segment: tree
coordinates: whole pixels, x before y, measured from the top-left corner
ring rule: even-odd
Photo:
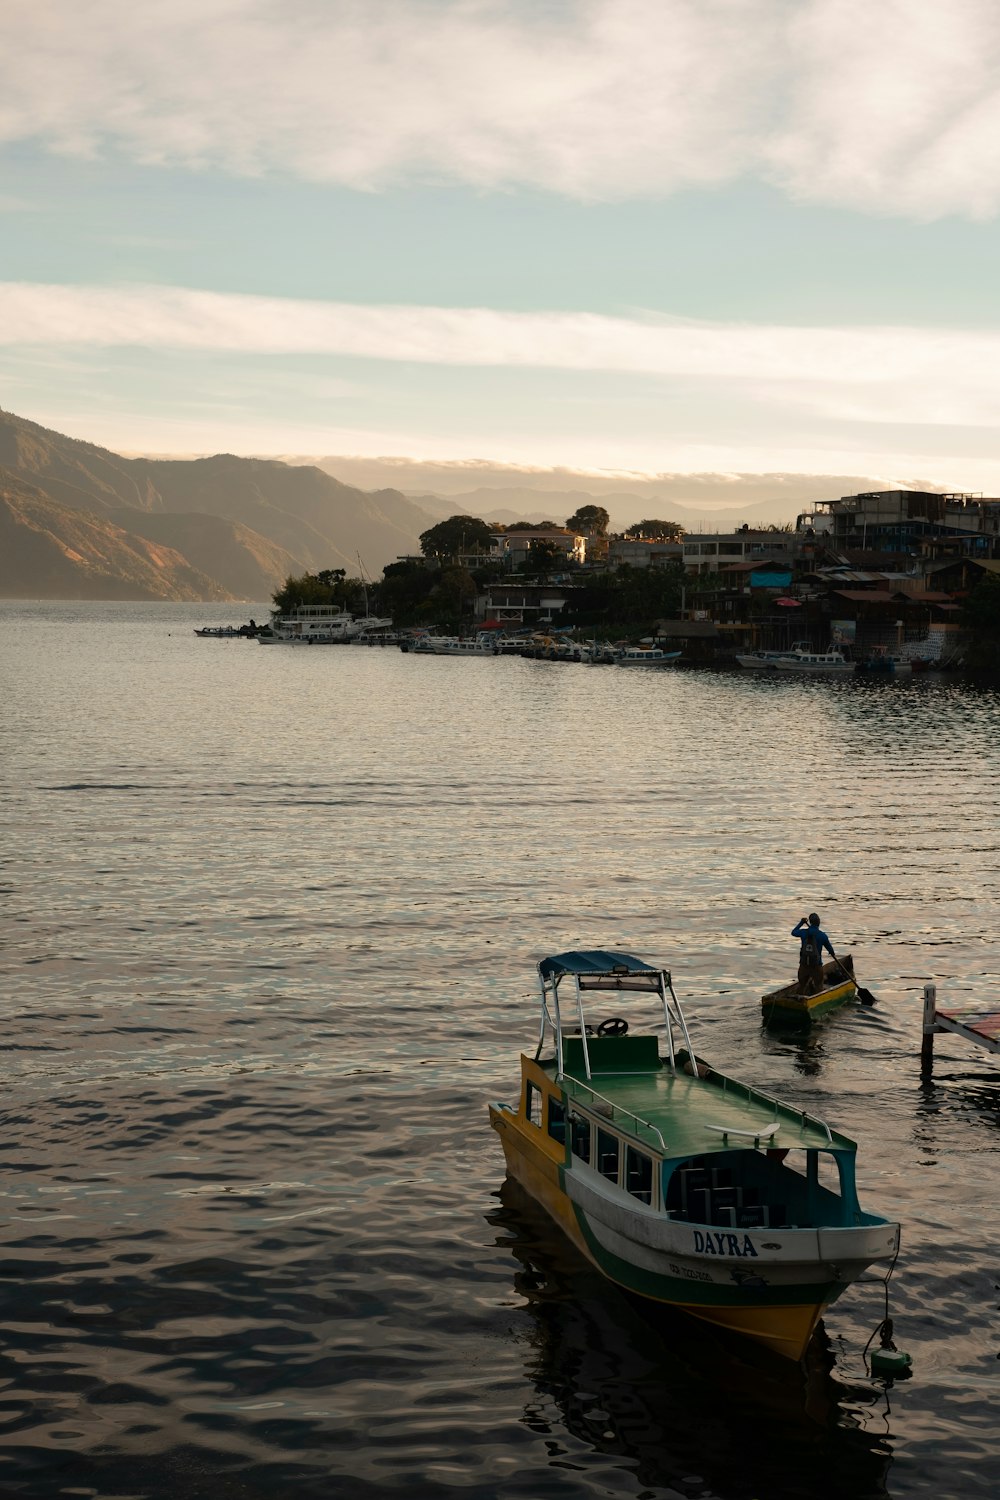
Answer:
[[[651,633],[659,619],[678,615],[685,581],[684,570],[678,562],[662,568],[633,568],[625,565],[613,573],[584,576],[585,582],[572,592],[561,617],[566,623],[619,634],[643,635]]]
[[[418,561],[406,559],[385,566],[380,587],[380,610],[392,618],[396,626],[406,626],[428,622],[433,609],[429,603],[431,592],[437,577],[437,573]]]
[[[970,637],[965,662],[971,670],[994,674],[1000,671],[1000,577],[989,572],[979,580],[970,591],[963,604],[961,620]]]
[[[606,536],[610,518],[608,511],[602,507],[594,504],[582,505],[566,522],[567,528],[579,534],[592,535],[602,537]]]
[[[626,539],[639,539],[677,543],[681,541],[685,533],[683,526],[672,520],[646,519],[628,528],[624,534]]]
[[[487,523],[479,518],[463,515],[456,515],[438,523],[420,535],[419,542],[423,556],[449,559],[474,553],[488,554],[491,546],[491,529]]]
[[[568,567],[568,561],[565,552],[553,542],[545,539],[531,543],[525,559],[524,570],[526,574],[539,576],[550,573],[556,569]]]
[[[281,587],[271,595],[276,608],[284,614],[304,605],[337,605],[344,610],[354,613],[366,612],[366,586],[360,578],[347,578],[345,569],[327,569],[315,574],[308,573],[298,576],[288,576]]]

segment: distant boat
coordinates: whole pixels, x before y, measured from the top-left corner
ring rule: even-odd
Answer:
[[[775,663],[777,670],[816,674],[841,675],[854,672],[856,665],[854,661],[846,659],[841,651],[813,652],[800,649],[778,659]]]
[[[857,673],[864,675],[877,675],[882,676],[911,675],[914,670],[918,670],[913,657],[889,651],[884,647],[875,647],[868,656],[857,662]]]
[[[625,648],[616,654],[615,665],[623,667],[663,667],[671,665],[681,657],[681,651],[666,652],[659,648],[638,646]]]
[[[232,625],[194,628],[195,635],[201,638],[228,639],[255,639],[263,627],[258,627],[252,619],[248,624],[237,626]]]
[[[744,653],[736,653],[735,659],[741,667],[759,670],[776,670],[778,661],[784,658],[791,656],[798,651],[810,651],[810,643],[806,641],[794,642],[789,648],[777,650],[760,650]]]

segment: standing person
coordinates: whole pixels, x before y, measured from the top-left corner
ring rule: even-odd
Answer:
[[[804,996],[817,993],[822,987],[823,950],[827,950],[832,958],[836,956],[830,940],[820,926],[820,916],[813,912],[807,917],[803,917],[792,930],[792,936],[800,939],[800,951],[797,984],[799,993]]]

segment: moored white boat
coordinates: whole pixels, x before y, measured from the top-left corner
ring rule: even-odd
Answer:
[[[873,1263],[892,1269],[899,1250],[899,1225],[860,1209],[855,1183],[856,1144],[813,1116],[721,1074],[696,1057],[669,972],[621,952],[567,952],[539,962],[541,1012],[535,1056],[522,1055],[519,1102],[490,1105],[490,1120],[503,1145],[508,1172],[539,1202],[583,1254],[611,1280],[631,1291],[755,1340],[792,1359],[801,1358],[825,1309]],[[635,1035],[624,1017],[607,1017],[592,1032],[585,1021],[586,992],[644,995],[653,1008],[654,1023]]]
[[[497,652],[495,639],[492,633],[478,635],[474,638],[445,638],[438,649],[437,654],[457,656],[495,656]]]
[[[417,636],[403,645],[403,649],[412,654],[427,654],[451,656],[474,656],[478,657],[493,656],[497,654],[495,639],[491,633],[471,638],[465,638],[452,635],[425,634]]]
[[[735,654],[735,660],[741,666],[749,669],[760,670],[775,670],[779,660],[792,655],[797,651],[808,651],[810,647],[808,642],[804,641],[795,643],[786,649],[774,650],[760,650]]]
[[[631,646],[623,649],[617,653],[614,664],[623,667],[663,667],[671,665],[681,657],[681,651],[668,652],[655,647]]]
[[[269,628],[257,637],[262,645],[310,646],[343,643],[349,639],[353,622],[353,615],[337,606],[325,604],[321,605],[301,605],[285,613],[277,611],[273,614]]]
[[[835,650],[824,652],[815,652],[798,649],[793,652],[776,660],[775,667],[780,671],[835,675],[842,675],[855,672],[855,662],[845,658],[842,652]]]

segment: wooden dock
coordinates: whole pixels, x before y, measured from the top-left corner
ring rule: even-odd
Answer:
[[[924,986],[923,1033],[921,1053],[921,1071],[930,1072],[933,1060],[933,1039],[936,1033],[951,1032],[994,1053],[1000,1052],[1000,1011],[978,1008],[941,1010],[937,1007],[936,985],[928,984]]]

